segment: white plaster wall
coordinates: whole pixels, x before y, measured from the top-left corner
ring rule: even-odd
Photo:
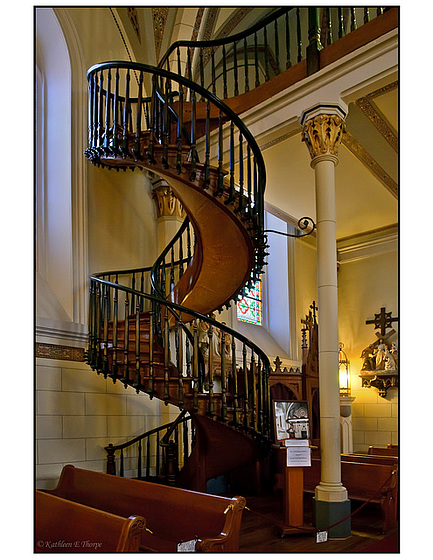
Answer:
[[[352,406],[353,432],[354,451],[366,452],[370,445],[385,446],[389,443],[398,444],[399,423],[398,388],[392,388],[388,390],[386,397],[380,397],[376,388],[362,388],[359,374],[362,366],[361,353],[363,349],[376,340],[374,325],[365,325],[366,319],[373,319],[375,314],[380,312],[381,307],[386,307],[386,312],[392,312],[392,317],[398,317],[398,259],[396,242],[392,251],[341,264],[338,276],[339,290],[339,338],[350,361],[352,393],[355,400]],[[393,327],[398,334],[399,327],[398,323],[393,323]],[[397,334],[391,340],[397,342]]]

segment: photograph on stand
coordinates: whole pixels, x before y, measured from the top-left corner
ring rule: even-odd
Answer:
[[[305,439],[309,439],[310,435],[310,429],[308,407],[307,401],[274,401],[273,405],[275,432],[277,442],[296,439],[299,440]]]

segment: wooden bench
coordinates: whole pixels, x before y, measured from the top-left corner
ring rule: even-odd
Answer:
[[[371,446],[368,449],[368,455],[374,455],[387,456],[398,457],[398,445],[387,444],[389,445],[386,448]]]
[[[83,505],[40,491],[36,490],[35,501],[35,552],[79,552],[103,552],[107,553],[116,552],[138,552],[142,533],[145,527],[145,521],[142,517],[134,516],[127,518],[118,516]]]
[[[364,502],[369,501],[380,505],[382,512],[382,527],[385,534],[397,521],[398,479],[398,466],[397,461],[392,462],[366,461],[365,456],[357,461],[350,459],[341,461],[341,473],[342,483],[346,488],[350,499]],[[314,492],[316,486],[321,482],[321,461],[317,458],[312,458],[310,467],[304,467],[304,492]]]
[[[239,545],[239,535],[242,513],[246,500],[241,497],[227,498],[131,479],[76,468],[70,464],[63,468],[57,487],[50,492],[60,497],[121,516],[129,516],[132,512],[146,519],[146,531],[142,532],[140,550],[154,552],[176,552],[178,544],[195,540],[195,552],[237,552]]]

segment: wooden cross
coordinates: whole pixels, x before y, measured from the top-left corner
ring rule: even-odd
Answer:
[[[397,317],[392,317],[392,312],[385,313],[385,307],[382,307],[380,314],[375,314],[375,318],[372,320],[367,320],[365,324],[374,324],[374,328],[380,328],[380,332],[381,336],[384,336],[387,328],[392,328],[392,323],[399,320]]]

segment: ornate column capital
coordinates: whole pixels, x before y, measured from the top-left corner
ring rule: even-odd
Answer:
[[[338,149],[346,128],[345,121],[338,115],[321,114],[306,121],[303,126],[302,139],[306,144],[309,150],[312,159],[321,156],[334,156],[335,159],[338,155]]]
[[[301,119],[301,124],[303,128],[302,139],[306,144],[309,150],[312,159],[321,156],[333,156],[334,164],[338,155],[338,148],[340,144],[346,128],[345,121],[346,111],[336,104],[319,104],[303,112]]]
[[[157,210],[157,218],[168,217],[176,217],[184,219],[186,214],[181,203],[170,186],[164,181],[160,181],[159,184],[152,189],[152,197],[155,201]]]

